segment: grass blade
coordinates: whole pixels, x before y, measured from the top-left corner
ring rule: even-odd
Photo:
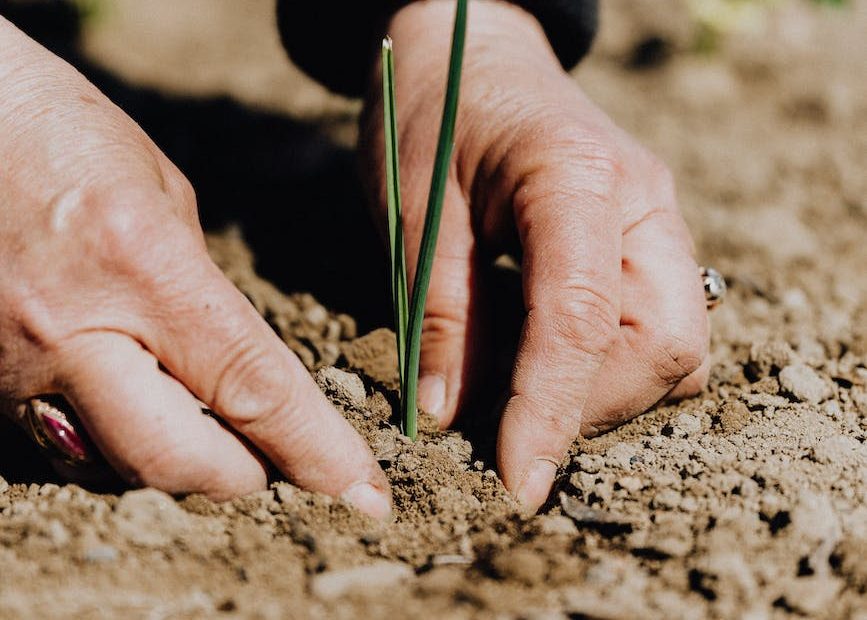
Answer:
[[[398,148],[397,119],[394,72],[394,58],[392,42],[390,38],[383,39],[382,52],[383,97],[384,117],[387,194],[387,215],[390,253],[391,283],[401,391],[405,394],[406,338],[408,319],[408,302],[407,277],[404,246]]]
[[[452,42],[444,107],[427,208],[425,222],[413,287],[409,316],[408,341],[406,350],[405,385],[402,396],[404,434],[414,440],[417,434],[417,395],[422,323],[441,217],[452,153],[454,149],[454,137],[466,34],[467,14],[467,0],[458,0]]]

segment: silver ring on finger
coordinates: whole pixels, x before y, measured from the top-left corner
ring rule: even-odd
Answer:
[[[723,302],[727,291],[727,284],[725,279],[719,271],[710,267],[703,266],[699,268],[705,294],[706,306],[708,310],[712,310]]]

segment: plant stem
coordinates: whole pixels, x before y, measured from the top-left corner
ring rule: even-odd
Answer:
[[[402,393],[403,430],[408,437],[415,440],[417,435],[417,395],[422,325],[426,300],[431,274],[454,143],[454,136],[466,34],[467,12],[467,0],[458,0],[453,33],[445,101],[424,226],[409,310],[409,321],[405,368],[403,375],[405,379],[405,388]]]
[[[407,278],[403,230],[399,166],[396,99],[395,93],[393,45],[391,39],[387,37],[383,40],[382,51],[383,99],[384,115],[387,199],[387,215],[390,251],[391,283],[401,392],[405,392],[406,336],[408,320],[408,301]]]

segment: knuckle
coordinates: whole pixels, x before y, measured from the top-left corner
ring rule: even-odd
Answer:
[[[612,145],[600,142],[599,138],[595,138],[588,144],[583,144],[583,148],[579,151],[583,165],[583,170],[606,191],[610,191],[620,182],[624,175],[625,169],[622,155],[618,149]]]
[[[182,172],[173,164],[167,161],[164,168],[163,177],[167,193],[173,198],[175,203],[187,210],[195,210],[197,202],[196,192],[192,184]]]
[[[466,330],[465,317],[458,311],[446,308],[434,312],[430,312],[423,318],[422,327],[422,333],[426,339],[446,340],[462,336]]]
[[[211,401],[218,412],[241,427],[253,424],[267,426],[287,412],[296,412],[300,402],[296,383],[287,371],[285,362],[279,354],[259,345],[254,338],[247,338],[231,348],[225,357],[225,363],[215,382]],[[301,416],[290,416],[297,419]]]
[[[87,217],[93,226],[92,233],[87,238],[90,251],[101,264],[109,270],[122,272],[128,274],[138,274],[147,269],[150,263],[147,254],[153,245],[154,236],[149,234],[154,227],[156,221],[150,216],[155,206],[166,201],[166,196],[158,191],[130,186],[121,188],[113,188],[90,193],[84,200]]]
[[[529,153],[538,153],[539,157],[525,157],[520,161],[537,163],[517,176],[522,179],[519,189],[524,192],[536,189],[547,194],[554,188],[574,198],[575,193],[591,192],[603,197],[612,195],[625,177],[627,170],[623,153],[609,134],[601,129],[581,125],[557,123],[549,123],[538,135],[534,134],[529,138],[532,142],[526,145],[517,144],[516,149]],[[567,176],[563,174],[564,169],[561,165],[552,167],[538,164],[551,160],[569,163]]]
[[[555,149],[560,148],[581,160],[583,170],[605,183],[612,184],[622,177],[625,171],[623,154],[609,134],[601,129],[572,124],[559,126],[552,130],[550,138]]]
[[[63,331],[56,319],[56,314],[51,312],[45,300],[25,286],[18,284],[4,290],[2,296],[3,316],[0,320],[0,326],[6,339],[18,335],[19,342],[23,342],[40,349],[46,349],[52,344],[61,340]],[[18,352],[16,347],[4,347],[0,343],[0,361],[5,361],[6,353]]]
[[[668,166],[660,159],[656,155],[648,154],[648,161],[649,177],[656,192],[660,204],[669,207],[675,206],[676,200],[676,184],[673,174]]]
[[[427,355],[443,348],[447,348],[447,350],[463,337],[465,333],[465,326],[460,322],[451,317],[443,316],[427,316],[423,319],[422,328],[422,333],[421,348],[423,356]]]
[[[619,324],[619,313],[609,299],[587,287],[571,287],[568,299],[560,301],[544,312],[540,319],[546,322],[560,340],[588,355],[595,357],[603,356],[609,352],[616,343]]]

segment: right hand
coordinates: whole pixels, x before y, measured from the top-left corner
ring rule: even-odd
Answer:
[[[219,500],[267,488],[266,470],[256,452],[260,451],[297,485],[341,497],[376,517],[390,514],[389,485],[366,444],[323,396],[305,369],[209,258],[199,224],[193,191],[184,177],[135,123],[78,73],[0,18],[0,313],[0,399],[14,405],[41,394],[61,394],[71,403],[95,444],[117,472],[132,484],[153,486],[169,492],[201,492]],[[197,398],[207,404],[227,425],[203,415]]]

